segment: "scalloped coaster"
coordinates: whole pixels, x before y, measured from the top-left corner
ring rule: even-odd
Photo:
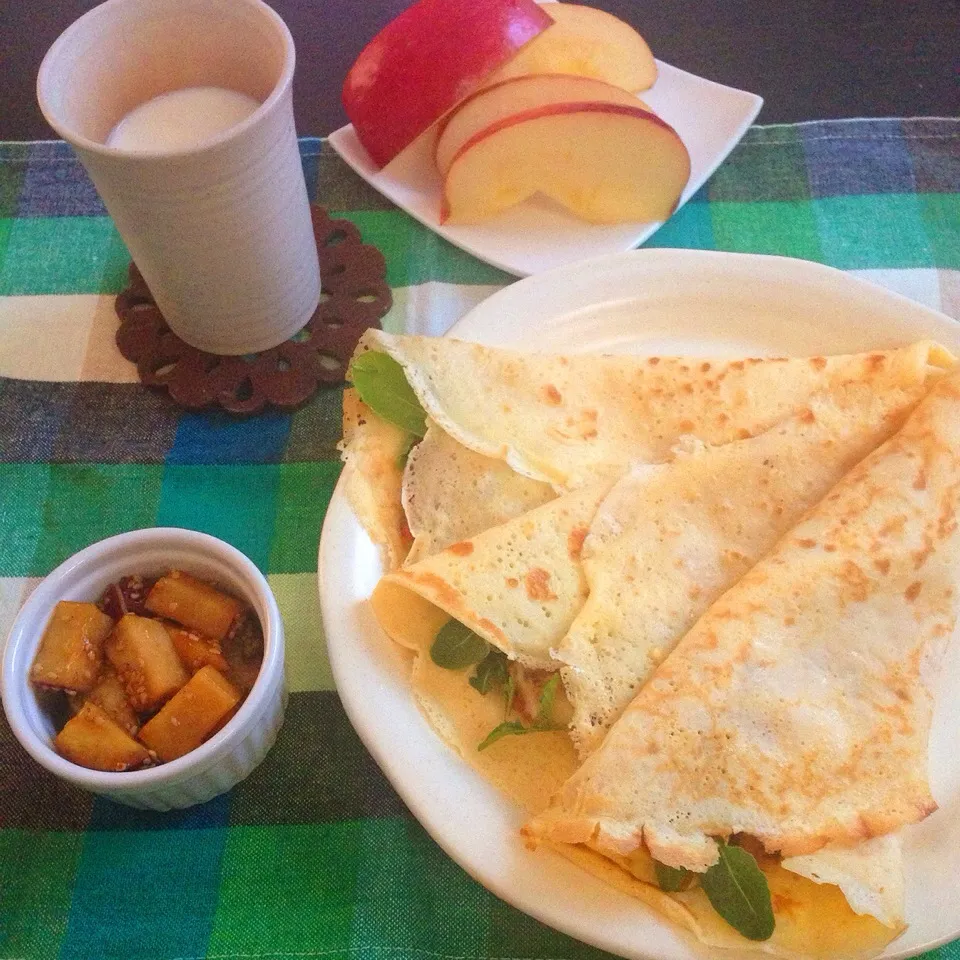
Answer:
[[[311,209],[320,263],[322,289],[319,306],[307,324],[287,341],[272,349],[244,356],[220,356],[192,348],[170,330],[134,263],[129,264],[129,286],[116,297],[115,308],[121,322],[115,338],[122,355],[136,365],[141,382],[150,387],[166,389],[173,402],[191,411],[215,406],[235,414],[255,414],[269,407],[290,411],[304,404],[322,384],[342,383],[359,338],[369,327],[377,327],[393,303],[383,255],[377,248],[363,243],[355,226],[347,220],[332,220],[319,206]]]

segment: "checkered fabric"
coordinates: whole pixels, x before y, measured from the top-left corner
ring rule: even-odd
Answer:
[[[393,791],[351,729],[337,698],[324,649],[316,586],[317,538],[339,469],[340,389],[326,388],[300,412],[236,420],[218,413],[185,414],[137,383],[135,373],[115,350],[112,298],[124,285],[128,255],[91,184],[65,144],[0,144],[0,637],[6,636],[17,610],[39,579],[78,548],[117,532],[155,525],[183,526],[215,534],[247,553],[268,577],[285,618],[291,700],[277,744],[259,769],[231,793],[188,811],[159,814],[134,811],[64,786],[26,757],[0,716],[0,960],[19,958],[190,958],[447,958],[451,960],[579,960],[603,955],[516,912],[474,882],[430,840]],[[790,255],[834,265],[960,318],[960,119],[842,121],[753,128],[711,180],[647,245]],[[511,278],[449,245],[369,189],[319,140],[301,144],[310,194],[335,216],[348,218],[385,254],[395,303],[384,324],[389,330],[438,333]],[[960,960],[960,942],[928,955]]]

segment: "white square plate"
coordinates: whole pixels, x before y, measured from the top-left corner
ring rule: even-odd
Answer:
[[[388,199],[442,237],[475,256],[510,273],[525,276],[592,257],[629,250],[644,242],[661,226],[661,222],[598,225],[585,222],[545,198],[535,197],[480,225],[440,226],[441,180],[433,162],[433,130],[427,132],[383,169],[378,169],[360,143],[351,124],[330,134],[330,145],[352,169]],[[742,138],[764,103],[758,95],[718,84],[658,61],[658,78],[654,86],[639,97],[680,134],[691,157],[691,177],[681,197],[681,206],[697,191]]]

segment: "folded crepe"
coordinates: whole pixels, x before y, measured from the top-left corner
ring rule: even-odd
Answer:
[[[759,858],[770,886],[777,923],[775,935],[760,948],[782,956],[849,956],[876,951],[894,936],[903,911],[898,839],[891,833],[854,846],[833,841],[814,853],[786,858]],[[418,651],[411,682],[419,704],[439,734],[494,783],[533,813],[543,808],[548,798],[574,771],[578,762],[569,739],[559,732],[505,738],[481,753],[475,746],[503,714],[495,696],[482,697],[468,682],[469,671],[449,671],[434,665],[425,651],[448,613],[402,585],[384,579],[371,599],[379,617],[393,637]],[[508,451],[499,459],[471,449],[434,425],[436,443],[421,443],[424,469],[408,467],[419,458],[415,447],[405,472],[400,467],[409,438],[401,431],[383,432],[370,414],[353,435],[377,433],[373,449],[361,443],[354,476],[361,474],[364,456],[382,470],[372,472],[380,487],[350,498],[373,507],[386,489],[392,507],[379,515],[371,508],[369,531],[384,520],[398,532],[396,554],[402,559],[413,532],[422,544],[422,558],[450,545],[444,556],[474,567],[465,543],[477,539],[466,532],[497,512],[470,502],[471,490],[496,490],[499,475],[507,491],[508,513],[552,492],[547,484],[514,473]],[[653,906],[692,931],[707,945],[743,947],[749,944],[717,915],[700,889],[668,894],[656,888],[651,857],[642,846],[625,857],[607,848],[605,857],[595,851],[599,837],[582,844],[547,841],[564,855]],[[830,387],[840,398],[859,383],[889,400],[897,385],[919,396],[950,362],[948,354],[934,345],[922,345],[850,359],[845,372],[836,364]],[[580,543],[585,532],[578,523],[569,529],[565,546],[555,532],[552,542],[565,574],[545,581],[578,585],[576,589],[553,591],[547,605],[571,597],[569,620],[583,604],[584,568],[569,547]],[[609,466],[600,456],[583,476],[611,479],[622,469],[612,457]],[[888,424],[876,433],[888,432],[912,401],[901,396],[892,403]],[[822,401],[810,392],[787,412],[798,418]],[[678,459],[711,454],[712,449],[684,440]],[[564,637],[552,632],[551,616],[542,616],[548,650]],[[439,514],[435,523],[426,509],[418,515],[417,497],[423,492]],[[449,455],[459,461],[465,483],[457,484],[455,469],[447,470],[442,460]],[[568,445],[591,444],[597,437],[568,438]],[[408,510],[395,511],[398,486]],[[768,401],[754,392],[746,403],[762,405]],[[531,581],[535,594],[544,578],[537,572]],[[458,518],[458,508],[465,503],[469,517]],[[716,414],[717,408],[705,402],[704,414]],[[873,916],[856,916],[846,903],[855,908]],[[858,362],[862,376],[859,381],[852,374]],[[597,557],[602,553],[598,522]],[[493,486],[486,486],[488,473],[494,475]],[[741,495],[743,509],[750,509],[749,501]],[[541,650],[545,644],[530,633]],[[660,395],[652,388],[651,403]]]
[[[875,394],[869,384],[855,384],[834,393],[814,397],[801,411],[759,436],[714,448],[694,442],[667,464],[636,467],[615,485],[594,517],[580,557],[590,595],[553,654],[563,664],[562,679],[575,711],[570,730],[582,756],[592,751],[658,665],[709,606],[748,571],[853,466],[896,431],[927,390],[927,383]]]
[[[529,839],[590,845],[617,861],[643,849],[664,864],[702,872],[718,860],[716,837],[745,834],[805,873],[850,873],[852,858],[830,856],[924,819],[937,807],[927,781],[927,744],[932,705],[929,687],[942,649],[956,622],[960,543],[956,515],[960,493],[960,375],[941,380],[897,434],[853,469],[776,547],[705,613],[643,687],[597,749],[560,790],[549,807],[524,828]],[[814,870],[803,858],[820,854]]]
[[[708,946],[759,950],[785,958],[829,958],[835,960],[874,955],[899,933],[902,913],[902,880],[898,847],[858,857],[854,869],[820,864],[821,877],[814,871],[811,879],[787,871],[772,858],[759,858],[771,892],[776,927],[773,937],[761,944],[746,940],[720,918],[700,888],[670,894],[659,889],[651,857],[642,849],[616,863],[584,845],[549,844],[553,850],[595,876],[655,909],[658,913],[687,930]],[[502,697],[479,694],[469,683],[470,670],[448,670],[435,665],[428,654],[430,636],[421,633],[420,654],[412,665],[411,682],[414,698],[436,733],[473,768],[531,816],[541,811],[579,764],[570,738],[560,731],[505,737],[488,750],[477,751],[477,745],[503,717]],[[406,597],[398,596],[395,609],[403,611],[417,596],[406,591]],[[894,901],[892,913],[884,915],[876,897]],[[873,918],[878,915],[894,920],[886,925]],[[850,872],[861,878],[859,885],[849,882]],[[838,884],[847,878],[842,891]]]
[[[782,866],[788,871],[810,879],[817,883],[834,885],[841,889],[850,905],[857,914],[874,916],[889,928],[896,928],[903,925],[905,889],[902,861],[902,838],[900,833],[890,833],[874,837],[854,846],[831,843],[815,853],[783,859]]]
[[[425,437],[410,450],[411,435],[376,414],[360,400],[356,390],[349,388],[344,392],[342,453],[345,495],[371,539],[381,548],[387,570],[435,554],[451,544],[509,520],[557,496],[552,487],[514,472],[506,463],[476,453],[456,442],[429,420]]]
[[[563,639],[553,655],[569,665],[561,672],[576,713],[570,730],[578,747],[591,746],[702,611],[743,573],[859,460],[893,433],[915,406],[925,386],[875,397],[865,385],[854,385],[831,397],[815,396],[806,408],[761,436],[712,449],[696,442],[668,464],[640,467],[619,482],[597,507],[591,487],[556,499],[543,508],[384,580],[374,606],[389,633],[408,647],[427,644],[442,623],[428,597],[509,654],[537,667],[553,669],[550,646]],[[426,655],[418,660],[411,677],[416,698],[440,735],[491,780],[529,809],[550,794],[550,786],[573,772],[569,740],[551,733],[549,746],[536,738],[511,739],[479,755],[474,747],[495,724],[496,704],[475,694],[462,676],[435,666]],[[837,849],[785,862],[786,869],[840,888],[857,913],[869,913],[896,932],[903,918],[903,884],[898,843],[876,848]],[[834,912],[838,929],[863,942],[887,942],[870,924],[844,923],[836,895],[802,888],[805,905]],[[557,589],[532,599],[515,578],[505,602],[495,591],[506,568],[539,571],[543,584]],[[712,908],[695,892],[685,896],[695,930],[712,929]],[[772,863],[770,883],[794,890],[798,884]],[[418,594],[407,599],[394,592],[385,606],[381,591],[406,585]],[[642,889],[645,900],[659,905],[661,894]],[[787,929],[809,929],[813,915]],[[580,557],[590,595],[583,606],[585,592]],[[589,525],[582,553],[577,549]],[[782,952],[785,933],[776,940]]]
[[[563,356],[502,350],[450,339],[392,335],[372,329],[363,336],[357,351],[383,350],[402,365],[409,383],[429,416],[449,435],[474,452],[503,461],[523,475],[567,489],[601,478],[617,479],[632,462],[663,462],[680,436],[689,433],[710,444],[722,444],[761,433],[792,413],[815,393],[853,383],[870,384],[877,393],[926,381],[931,369],[951,365],[952,357],[935,343],[923,342],[899,349],[835,357],[722,359],[586,354]]]
[[[928,387],[921,381],[906,389],[892,389],[876,396],[869,385],[859,383],[813,399],[797,413],[759,437],[712,448],[696,441],[667,464],[641,465],[612,487],[608,480],[589,484],[388,575],[384,582],[410,590],[463,623],[512,658],[536,668],[554,670],[563,665],[564,684],[575,711],[571,731],[578,748],[588,753],[656,666],[709,604],[737,579],[852,466],[894,432]]]
[[[498,522],[502,522],[549,497],[546,484],[536,480],[510,452],[513,445],[527,446],[540,420],[555,463],[546,472],[553,478],[564,474],[564,461],[589,461],[585,476],[618,477],[631,460],[665,460],[672,443],[686,430],[714,444],[753,433],[787,415],[821,385],[860,380],[878,391],[924,384],[953,360],[939,345],[922,342],[899,350],[825,359],[725,361],[718,363],[682,358],[640,358],[585,355],[574,358],[528,355],[542,388],[532,404],[522,389],[492,412],[494,421],[486,425],[494,439],[473,436],[444,415],[428,434],[406,457],[412,438],[368,409],[351,388],[344,393],[344,490],[370,538],[382,548],[387,569],[395,569],[407,558],[417,560]],[[357,353],[372,349],[441,355],[437,373],[453,379],[449,365],[464,353],[489,355],[501,376],[470,393],[478,409],[491,404],[490,390],[501,396],[514,375],[503,371],[518,354],[445,339],[396,337],[372,330],[361,342]],[[570,366],[610,368],[606,380],[581,385],[593,405],[584,407],[584,417],[598,416],[598,426],[577,435],[556,418],[571,419],[570,404],[557,403],[550,375],[558,371],[568,376]],[[434,374],[410,364],[405,371],[425,408],[442,410],[416,382]],[[623,396],[614,391],[633,378],[640,386]],[[443,469],[446,458],[453,457],[462,472],[457,482],[454,468]],[[778,389],[771,392],[765,385],[776,368]],[[682,377],[671,387],[670,370]],[[502,407],[515,410],[518,416],[507,417]],[[398,488],[410,515],[401,510]]]
[[[397,567],[403,562],[412,543],[401,503],[403,458],[409,440],[402,429],[378,417],[360,399],[355,389],[347,388],[343,396],[343,439],[340,444],[344,466],[342,480],[344,491],[358,519],[373,541],[380,547],[387,570]]]
[[[556,494],[551,486],[516,473],[505,462],[484,456],[464,447],[431,421],[424,437],[410,452],[403,475],[402,501],[413,543],[406,560],[408,564],[437,553],[449,546],[505,522],[555,498]]]
[[[408,589],[467,626],[509,656],[532,668],[556,670],[557,666],[551,655],[551,646],[563,636],[587,597],[587,586],[579,560],[579,550],[597,508],[609,490],[612,482],[602,481],[585,486],[550,501],[506,523],[450,546],[441,552],[388,574],[383,582]]]
[[[674,893],[661,892],[657,886],[652,863],[636,856],[618,862],[595,851],[588,846],[550,843],[551,848],[616,889],[648,904],[668,919],[688,930],[705,946],[738,951],[731,956],[741,957],[748,951],[797,960],[865,960],[878,954],[902,931],[902,925],[890,927],[869,915],[855,913],[839,887],[829,883],[817,883],[784,869],[774,858],[759,858],[759,865],[764,874],[770,893],[775,923],[773,935],[766,941],[749,941],[727,923],[714,908],[701,887]],[[721,958],[728,954],[713,952],[708,955]]]

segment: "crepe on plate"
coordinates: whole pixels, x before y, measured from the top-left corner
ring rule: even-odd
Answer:
[[[694,440],[665,464],[638,466],[612,487],[609,481],[594,482],[552,500],[509,521],[388,574],[384,582],[409,589],[469,627],[508,656],[534,668],[555,670],[562,664],[564,685],[575,710],[571,732],[583,753],[592,748],[660,660],[717,596],[734,582],[852,466],[894,432],[928,387],[920,380],[909,389],[891,389],[877,396],[868,384],[854,384],[814,398],[798,412],[758,437],[713,448]]]
[[[570,731],[582,755],[594,749],[640,687],[707,608],[750,569],[853,466],[896,431],[929,388],[930,381],[876,395],[869,384],[857,384],[814,397],[798,413],[756,437],[716,447],[690,443],[667,464],[636,467],[616,484],[594,518],[580,556],[589,596],[566,634],[553,653],[562,666],[564,684],[575,709]]]
[[[345,494],[369,536],[381,548],[388,570],[433,554],[445,547],[513,518],[557,496],[550,485],[519,475],[503,461],[483,456],[458,443],[428,419],[425,437],[408,452],[411,437],[363,404],[354,388],[344,391],[342,452]]]
[[[402,504],[413,542],[405,563],[412,563],[522,514],[553,499],[556,495],[551,486],[516,473],[505,462],[478,454],[456,441],[434,423],[429,421],[425,437],[411,450],[404,469],[402,485]]]
[[[898,349],[833,357],[721,359],[590,354],[564,356],[503,350],[446,338],[399,336],[370,329],[361,340],[357,351],[382,350],[402,365],[408,381],[428,416],[448,434],[472,451],[507,463],[518,473],[568,490],[597,479],[615,479],[633,462],[665,461],[680,435],[691,434],[708,443],[721,444],[759,434],[792,413],[814,393],[852,383],[871,384],[876,393],[925,381],[931,367],[947,367],[953,360],[939,345],[925,341]]]
[[[343,394],[343,437],[341,444],[343,466],[342,481],[345,493],[363,527],[382,550],[388,570],[400,566],[407,554],[412,543],[402,506],[402,470],[401,459],[406,449],[407,437],[402,429],[376,415],[360,399],[356,390],[348,387]]]
[[[414,669],[414,687],[421,705],[439,732],[496,783],[530,809],[543,805],[548,792],[574,768],[576,761],[569,744],[561,735],[551,734],[507,739],[480,759],[473,748],[478,728],[490,720],[478,719],[477,709],[461,709],[465,701],[476,707],[485,703],[467,684],[464,672],[443,671],[421,655]],[[778,930],[765,949],[787,954],[828,955],[849,950],[851,943],[866,949],[875,949],[894,934],[878,929],[873,920],[852,915],[835,885],[819,885],[790,874],[774,862],[764,865],[776,903],[792,905],[786,912],[778,911]],[[695,930],[705,942],[745,944],[704,902],[702,893],[664,894],[589,849],[561,845],[567,856],[576,858],[617,885],[635,888],[630,891],[651,903],[659,900],[658,909]],[[947,366],[946,353],[931,345],[919,345],[891,355],[874,354],[870,364],[860,364],[863,371],[885,370],[887,375],[882,387],[877,379],[866,379],[882,394],[896,381],[921,391],[928,375],[943,372],[930,367]],[[834,880],[851,866],[844,850],[831,868],[820,853],[807,858],[806,865],[796,861],[795,866],[826,880],[832,868]],[[432,636],[444,617],[434,606],[421,601],[417,611],[422,638]],[[389,606],[400,624],[404,606],[420,599],[404,590],[396,590],[378,614]],[[887,850],[880,856],[865,857],[868,865],[891,861]],[[506,764],[506,775],[497,761],[513,753],[517,762]],[[456,483],[449,483],[442,496],[456,498]],[[400,471],[395,470],[390,495],[394,498]],[[634,874],[642,851],[630,855]],[[491,459],[479,454],[483,473]],[[851,382],[838,375],[833,386]],[[681,898],[690,900],[677,915]],[[473,734],[468,734],[471,725],[463,720],[472,716]],[[548,497],[546,487],[541,487],[539,496]],[[645,870],[651,869],[648,856]]]
[[[403,337],[370,330],[361,341],[355,356],[370,350],[386,350],[403,365],[407,378],[433,422],[425,438],[404,461],[411,437],[370,411],[350,388],[344,394],[343,452],[345,493],[370,538],[383,549],[388,570],[400,566],[413,546],[413,558],[420,559],[446,546],[549,498],[546,481],[561,490],[593,478],[615,479],[633,462],[658,462],[668,458],[673,445],[686,432],[714,445],[757,434],[787,416],[818,391],[857,382],[870,385],[878,395],[892,389],[916,389],[953,362],[947,350],[927,341],[894,350],[827,358],[708,361],[694,358],[585,355],[562,357],[497,350],[446,338]],[[451,482],[450,457],[458,461],[460,482]],[[533,457],[542,462],[540,472],[523,466]],[[412,532],[400,502],[408,503]],[[457,363],[467,364],[458,378]],[[580,430],[577,422],[594,424]]]
[[[619,512],[624,525],[618,533],[640,554],[659,558],[657,595],[672,587],[689,620],[702,598],[688,595],[692,576],[736,579],[751,562],[742,549],[757,554],[866,453],[892,432],[916,402],[919,391],[877,397],[860,385],[843,391],[841,405],[832,398],[816,397],[800,413],[759,437],[712,449],[698,445],[681,453],[673,463],[643,469],[648,476],[646,498],[633,475],[601,504],[607,533]],[[559,593],[538,598],[554,615],[538,622],[541,636],[556,626],[561,637],[571,607],[582,601],[583,587],[577,577],[576,551],[596,504],[596,493],[588,487],[559,498],[507,524],[385,578],[383,585],[414,584],[421,595],[433,597],[511,654],[529,635],[517,621],[517,607],[535,623],[537,603],[530,603],[524,572],[537,572],[536,584]],[[555,733],[506,740],[494,750],[478,753],[475,747],[498,721],[498,704],[470,689],[464,674],[436,667],[425,652],[443,617],[422,628],[408,601],[393,594],[389,611],[408,640],[420,630],[419,647],[424,651],[413,668],[412,683],[417,700],[439,734],[484,775],[529,810],[538,810],[577,764],[568,738]],[[898,845],[836,865],[812,856],[803,872],[839,884],[856,910],[878,916],[892,929],[882,930],[845,909],[839,892],[792,877],[772,859],[764,865],[778,905],[778,931],[767,950],[790,954],[790,943],[807,942],[807,955],[814,955],[813,942],[827,955],[850,944],[882,946],[898,931],[903,909]],[[668,895],[651,886],[652,863],[644,857],[641,872],[648,884],[637,886],[638,859],[634,855],[631,875],[620,884],[703,936],[710,930],[714,944],[740,940],[724,923],[718,926],[702,892]],[[517,572],[508,603],[497,597],[483,609],[500,620],[493,633],[461,604],[486,600],[501,575]],[[696,536],[677,544],[661,537],[663,524],[679,517]],[[626,605],[641,623],[642,608],[651,595],[638,592]],[[566,848],[564,853],[586,859],[584,865],[603,874],[602,861]],[[623,553],[615,551],[611,569],[629,573]],[[637,664],[647,665],[650,636],[637,652]],[[740,548],[732,559],[723,555],[726,540]],[[681,567],[662,561],[666,552],[687,562]],[[868,873],[844,884],[842,870]],[[829,934],[817,925],[824,912],[831,917]],[[674,635],[659,640],[672,645],[684,630],[676,625]],[[621,514],[624,501],[634,509],[630,518]],[[783,919],[787,903],[793,903],[789,921]],[[637,515],[653,526],[637,527]],[[638,667],[634,682],[642,680]]]
[[[713,449],[696,443],[668,464],[642,467],[625,477],[602,502],[583,549],[597,538],[591,594],[579,617],[580,673],[594,665],[604,681],[621,683],[616,713],[708,604],[739,577],[853,465],[895,431],[918,400],[922,389],[876,397],[869,388],[856,384],[835,397],[814,397],[805,409],[759,437]],[[446,609],[513,657],[550,669],[549,646],[561,637],[585,595],[577,551],[597,503],[595,485],[561,497],[513,521],[385,578],[384,584],[407,585]],[[419,703],[443,737],[485,775],[529,809],[546,802],[556,784],[575,769],[568,739],[552,734],[512,741],[479,755],[474,747],[496,723],[496,707],[469,688],[462,676],[439,668],[424,654],[413,669],[413,685]],[[862,941],[887,942],[903,918],[898,846],[832,863],[815,856],[791,868],[836,883],[844,870],[870,874],[841,885],[856,910],[879,917],[894,930],[883,935],[864,922],[853,925]],[[613,695],[596,680],[567,686],[578,717],[598,717]],[[806,889],[804,904],[832,910],[837,931],[847,930],[829,892]],[[392,596],[392,617],[400,610],[401,633],[408,638],[419,629],[408,601]],[[770,861],[771,882],[796,892],[797,882]],[[685,895],[694,913],[713,914],[696,892]],[[436,617],[418,641],[425,648],[443,620]],[[533,572],[544,591],[531,597],[526,579]],[[576,660],[577,648],[566,649],[569,633],[557,654]],[[591,687],[601,686],[599,703],[590,700]],[[596,740],[600,724],[596,722],[585,731]],[[498,586],[506,573],[513,586]],[[842,852],[833,854],[833,861],[851,856]],[[775,939],[783,950],[785,932]]]
[[[901,922],[887,927],[872,916],[856,914],[835,882],[819,883],[783,869],[774,858],[759,858],[771,891],[776,927],[771,939],[761,944],[746,940],[716,913],[701,889],[669,894],[658,887],[652,859],[643,849],[617,863],[584,845],[547,844],[557,853],[607,883],[648,906],[710,946],[757,949],[784,958],[846,958],[875,955],[902,930]],[[446,670],[433,663],[428,652],[431,633],[421,635],[424,645],[412,668],[411,684],[414,697],[436,733],[472,767],[530,815],[541,811],[579,764],[570,738],[562,731],[504,738],[489,749],[478,753],[476,746],[502,718],[502,704],[493,696],[480,696],[468,681],[469,671]],[[903,895],[895,885],[900,868],[898,848],[890,856],[872,857],[866,868],[875,875],[860,886],[869,898],[880,875],[882,884],[891,885],[886,897],[900,904]],[[857,891],[849,882],[845,889]]]
[[[598,481],[582,487],[464,541],[459,541],[437,554],[389,573],[384,582],[409,589],[462,623],[509,656],[532,668],[554,670],[558,667],[550,652],[553,642],[562,637],[587,598],[587,585],[579,559],[580,547],[598,507],[610,489],[611,481]]]
[[[930,682],[944,644],[956,625],[960,540],[956,515],[960,489],[960,376],[941,380],[898,433],[854,468],[776,547],[705,613],[634,699],[601,744],[524,831],[529,838],[568,844],[590,844],[618,863],[644,850],[665,864],[701,872],[718,860],[716,838],[743,833],[807,873],[814,854],[827,871],[832,854],[895,832],[928,816],[936,807],[927,782],[927,743],[931,714]]]

